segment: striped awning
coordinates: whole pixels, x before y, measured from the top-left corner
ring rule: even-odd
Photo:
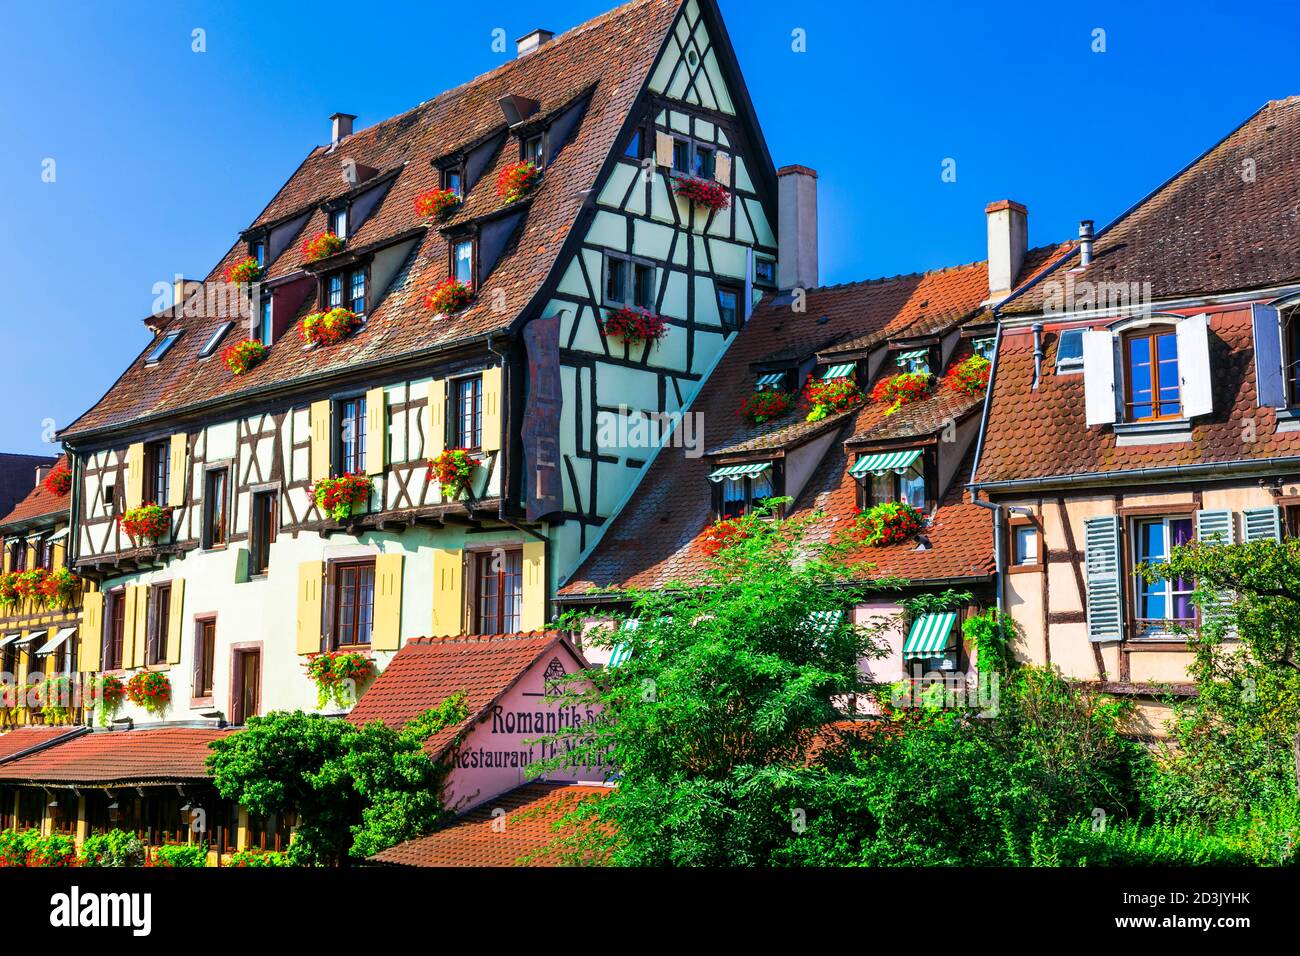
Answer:
[[[39,648],[35,652],[37,656],[41,656],[49,654],[61,647],[77,630],[75,626],[61,628],[52,638]]]
[[[715,483],[727,480],[737,480],[759,474],[772,467],[772,462],[767,462],[755,462],[726,466],[717,469],[708,475],[708,480]]]
[[[16,633],[7,635],[0,640],[0,647],[3,647],[18,640],[21,636],[20,634]]]
[[[896,361],[899,366],[913,360],[928,358],[928,349],[917,349],[900,353],[896,357]]]
[[[606,668],[614,668],[627,662],[632,657],[632,645],[630,641],[617,642],[613,647]],[[623,631],[630,631],[637,630],[640,626],[641,622],[639,618],[628,618],[623,621],[619,629]]]
[[[941,656],[949,646],[957,614],[956,610],[921,615],[913,623],[903,647],[903,656],[905,660],[934,658]]]
[[[827,381],[839,378],[845,378],[852,377],[855,367],[853,363],[845,363],[831,366],[825,370],[821,376],[822,380]]]
[[[61,540],[69,535],[70,526],[64,526],[64,527],[52,533],[45,538],[46,541],[51,542]]]
[[[808,621],[818,635],[824,636],[833,633],[843,618],[844,614],[842,610],[815,611],[808,616]]]
[[[26,645],[31,643],[46,632],[40,631],[29,631],[27,635],[21,637],[14,643],[18,646]]]
[[[761,390],[768,387],[774,387],[779,385],[783,382],[784,374],[780,372],[773,372],[762,375],[756,380],[755,387],[756,390]]]
[[[910,449],[906,450],[885,452],[861,456],[850,468],[850,476],[861,478],[868,474],[882,475],[889,471],[894,471],[900,474],[905,473],[921,455],[921,449]]]

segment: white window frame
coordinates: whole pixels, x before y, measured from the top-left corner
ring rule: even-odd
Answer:
[[[1149,591],[1144,592],[1145,582],[1135,574],[1130,574],[1133,586],[1133,606],[1134,640],[1182,640],[1182,635],[1150,625],[1154,619],[1141,617],[1143,593],[1164,595],[1165,615],[1161,620],[1195,629],[1199,622],[1199,614],[1193,604],[1193,617],[1189,619],[1178,619],[1171,616],[1176,598],[1185,596],[1190,600],[1195,584],[1185,590],[1175,590],[1175,581],[1167,579],[1151,586]],[[1132,544],[1130,549],[1131,567],[1135,570],[1141,563],[1160,563],[1141,553],[1143,538],[1141,531],[1144,526],[1159,524],[1162,529],[1163,558],[1166,562],[1172,550],[1170,526],[1171,521],[1186,521],[1191,525],[1192,543],[1196,540],[1195,516],[1189,513],[1160,516],[1137,516],[1130,521]],[[1142,632],[1145,622],[1147,630]]]

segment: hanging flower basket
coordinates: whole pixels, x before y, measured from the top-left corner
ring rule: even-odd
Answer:
[[[455,499],[469,489],[476,463],[467,450],[459,448],[444,450],[430,462],[426,477],[439,483],[446,497]]]
[[[255,257],[250,256],[226,268],[223,274],[224,281],[228,283],[242,284],[255,282],[261,275],[262,269]]]
[[[308,676],[316,686],[318,697],[318,707],[323,708],[331,699],[342,709],[351,706],[360,696],[360,688],[375,676],[376,668],[373,660],[359,652],[334,651],[311,656],[304,664]]]
[[[917,534],[925,524],[925,518],[921,511],[906,502],[885,502],[860,513],[856,520],[852,536],[868,546],[882,546],[903,542]]]
[[[151,714],[159,714],[165,710],[170,701],[172,692],[170,682],[166,674],[155,671],[141,671],[134,674],[126,684],[126,695],[134,703],[142,707]]]
[[[896,375],[879,381],[872,390],[871,397],[874,402],[888,404],[884,415],[891,415],[904,405],[919,401],[928,397],[934,376],[924,372],[909,372]]]
[[[499,174],[496,186],[498,195],[507,204],[519,201],[535,188],[540,177],[540,170],[532,161],[524,160],[507,165]]]
[[[794,400],[790,393],[781,391],[763,391],[753,393],[744,400],[738,413],[748,423],[754,425],[766,423],[783,415],[793,406]]]
[[[310,262],[326,258],[335,254],[342,250],[346,244],[345,240],[332,232],[323,231],[304,241],[302,248],[304,257]]]
[[[86,681],[85,690],[87,706],[99,709],[101,725],[107,726],[112,715],[117,712],[126,693],[125,685],[122,680],[115,676],[106,674],[91,674]]]
[[[46,490],[52,494],[60,497],[69,493],[72,485],[72,472],[65,463],[60,462],[46,476],[43,483]]]
[[[223,351],[222,358],[229,371],[236,376],[242,375],[261,362],[269,352],[267,346],[258,340],[247,339],[231,345]]]
[[[442,315],[452,315],[467,306],[473,300],[473,293],[469,286],[453,277],[447,277],[426,293],[423,303],[426,309]]]
[[[171,529],[171,511],[156,504],[149,504],[126,511],[117,518],[123,531],[138,545],[144,542],[154,543]]]
[[[701,548],[706,555],[711,557],[716,555],[722,550],[749,536],[738,519],[723,519],[716,522],[706,529],[701,540]]]
[[[972,396],[982,395],[987,388],[990,379],[991,363],[981,355],[972,355],[950,368],[943,380],[943,386],[947,389]]]
[[[726,209],[730,204],[730,194],[722,184],[715,181],[689,176],[681,176],[673,180],[674,190],[677,195],[682,196],[697,204],[715,211]]]
[[[313,485],[312,492],[316,504],[335,521],[343,521],[351,517],[354,507],[366,503],[371,493],[372,479],[364,474],[356,473],[333,478],[322,479]]]
[[[446,216],[460,204],[460,198],[453,190],[436,188],[420,194],[415,198],[415,206],[417,214],[421,217],[431,219],[440,219]]]
[[[360,315],[338,306],[328,311],[312,313],[304,317],[300,326],[300,336],[307,343],[318,346],[327,346],[335,344],[345,338],[361,325]]]
[[[803,395],[804,401],[810,410],[806,418],[809,422],[819,421],[834,413],[842,411],[860,404],[862,400],[861,392],[856,383],[850,378],[839,378],[828,380],[822,380],[810,376],[806,382]]]
[[[656,342],[667,333],[667,323],[661,318],[648,310],[624,305],[599,323],[603,336],[622,339],[625,343],[632,344],[640,342]]]

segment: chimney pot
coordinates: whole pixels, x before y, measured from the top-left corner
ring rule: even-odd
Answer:
[[[536,29],[517,39],[517,57],[522,57],[534,51],[553,38],[555,32],[545,29]]]
[[[990,300],[994,301],[1009,295],[1020,273],[1027,250],[1027,208],[1020,203],[1010,200],[1001,200],[989,204],[986,208],[988,252],[988,276]]]
[[[341,140],[352,134],[353,130],[353,125],[356,115],[343,113],[334,113],[330,118],[332,125],[332,144],[336,144]]]
[[[1080,266],[1088,266],[1093,258],[1094,234],[1094,220],[1081,220],[1079,229]]]
[[[778,170],[778,284],[781,290],[816,288],[819,282],[818,243],[817,172],[803,165],[787,165]]]

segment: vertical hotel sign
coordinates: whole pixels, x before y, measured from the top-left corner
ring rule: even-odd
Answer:
[[[528,359],[529,381],[522,436],[525,462],[526,517],[529,522],[537,521],[563,509],[563,496],[559,463],[559,441],[562,401],[559,355],[559,338],[561,318],[568,311],[562,309],[550,316],[534,320],[525,326],[522,332]]]

